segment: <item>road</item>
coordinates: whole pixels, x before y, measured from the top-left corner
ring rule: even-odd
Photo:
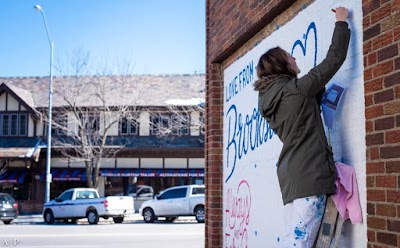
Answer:
[[[0,225],[0,248],[6,247],[29,248],[95,248],[110,247],[114,248],[125,247],[156,248],[160,247],[167,248],[204,248],[204,224],[198,224],[197,222],[188,220],[182,221],[177,221],[170,223],[161,221],[151,224],[144,223],[142,220],[132,221],[127,221],[121,224],[115,224],[111,222],[101,222],[97,225],[91,225],[84,223],[75,225],[71,224],[57,223],[53,225],[47,225],[43,223],[27,224]]]

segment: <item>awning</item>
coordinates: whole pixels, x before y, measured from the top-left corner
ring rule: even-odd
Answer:
[[[52,179],[54,181],[86,181],[86,169],[82,168],[77,168],[73,169],[69,168],[53,168],[55,169],[51,169]]]
[[[1,174],[0,175],[0,183],[23,183],[25,177],[27,173],[27,171],[25,170],[17,170],[7,169]]]
[[[37,162],[38,160],[41,149],[41,140],[37,140],[36,142],[33,146],[29,147],[0,147],[0,158],[29,158],[34,157]]]
[[[204,177],[204,169],[100,169],[100,176],[113,177]]]

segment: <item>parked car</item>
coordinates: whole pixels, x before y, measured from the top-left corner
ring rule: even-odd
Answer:
[[[5,224],[10,224],[13,219],[17,218],[19,213],[18,210],[18,204],[15,200],[10,194],[4,193],[0,193],[0,218],[4,223]]]
[[[138,197],[152,199],[154,195],[154,191],[152,187],[147,185],[130,185],[128,191],[126,195],[129,196],[131,196],[135,198],[140,198]],[[122,196],[125,194],[123,193],[118,193],[120,194],[116,194],[116,196]]]
[[[127,194],[128,196],[132,196],[134,199],[134,209],[138,211],[140,208],[143,202],[153,199],[154,195],[154,191],[152,187],[147,185],[130,185]],[[115,195],[117,196],[121,196],[124,194],[122,193],[118,194]]]
[[[184,186],[177,186],[169,188],[163,191],[152,200],[143,202],[139,212],[143,216],[145,223],[151,223],[158,219],[158,217],[165,217],[167,221],[171,222],[181,216],[195,216],[197,221],[200,223],[204,223],[205,209],[204,211],[205,201],[205,185],[186,185]]]
[[[112,217],[115,223],[122,223],[125,215],[132,214],[134,213],[134,207],[133,198],[128,196],[111,196],[100,198],[96,189],[88,188],[74,188],[65,191],[58,197],[54,200],[50,201],[44,205],[43,214],[44,219],[47,224],[52,224],[56,220],[63,220],[67,223],[70,219],[74,224],[79,219],[84,218],[88,219],[89,224],[97,224],[100,217],[107,219],[107,218]]]

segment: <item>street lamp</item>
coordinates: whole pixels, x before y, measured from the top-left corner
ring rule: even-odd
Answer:
[[[53,58],[54,42],[51,40],[48,29],[45,14],[41,6],[40,5],[36,5],[35,4],[34,9],[42,14],[43,19],[50,47],[50,78],[49,85],[48,108],[48,125],[47,142],[46,165],[46,180],[45,199],[45,203],[49,202],[50,198],[50,185],[52,181],[52,174],[50,173],[51,159],[51,147],[52,131],[51,127],[52,121],[52,82],[53,78],[52,76],[53,62]]]

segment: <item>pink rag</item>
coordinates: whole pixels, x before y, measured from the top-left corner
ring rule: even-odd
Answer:
[[[337,188],[337,190],[335,194],[331,196],[332,199],[335,204],[337,209],[341,216],[345,220],[350,219],[353,224],[362,222],[362,213],[360,204],[358,187],[354,167],[344,164],[345,163],[336,162],[337,176],[335,183]]]

